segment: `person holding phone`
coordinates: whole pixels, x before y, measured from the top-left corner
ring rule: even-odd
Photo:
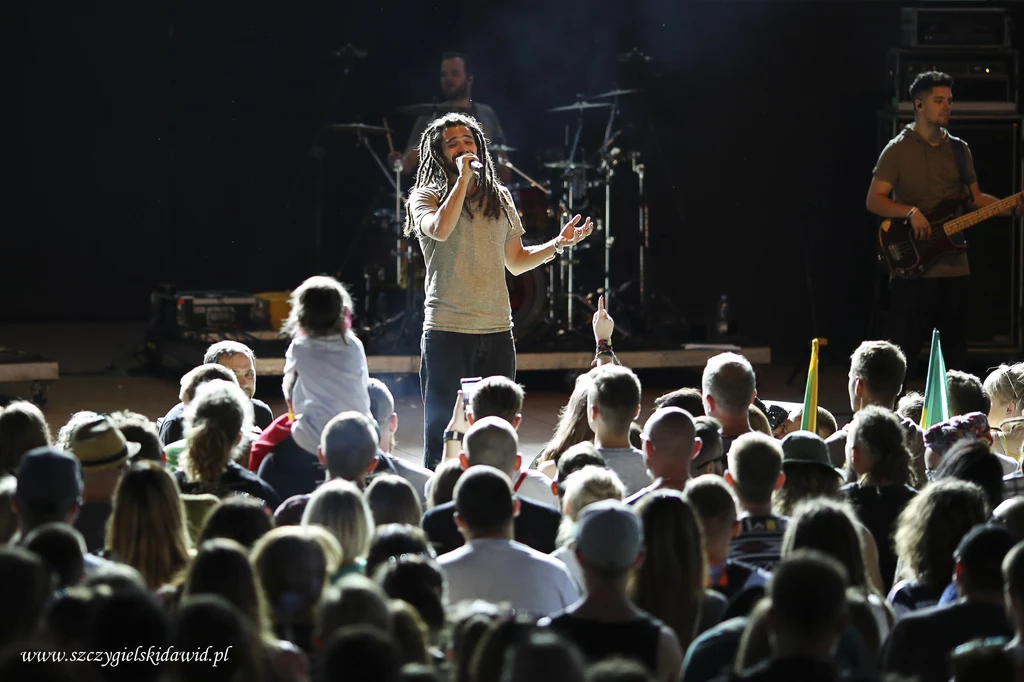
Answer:
[[[518,275],[550,261],[566,247],[576,245],[594,230],[589,217],[580,226],[581,215],[574,216],[555,238],[538,245],[525,246],[521,239],[525,232],[508,189],[499,183],[482,128],[472,116],[451,112],[429,123],[419,142],[420,165],[409,198],[405,235],[418,237],[426,267],[424,328],[421,343],[420,383],[425,415],[424,465],[432,469],[442,460],[445,427],[451,404],[463,377],[501,375],[514,380],[516,365],[511,313],[504,271]]]

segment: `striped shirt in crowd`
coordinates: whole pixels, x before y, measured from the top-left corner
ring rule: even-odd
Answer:
[[[772,571],[780,560],[782,540],[788,523],[788,517],[771,515],[769,516],[747,516],[739,519],[740,531],[730,543],[728,559],[742,561]]]

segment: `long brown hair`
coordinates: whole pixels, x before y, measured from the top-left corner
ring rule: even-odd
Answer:
[[[954,569],[954,551],[965,534],[974,526],[985,521],[989,511],[983,490],[974,483],[952,479],[945,479],[930,483],[908,503],[899,516],[894,537],[895,549],[901,563],[901,577],[916,579],[920,582],[937,587],[947,584]]]
[[[646,495],[637,506],[637,511],[643,521],[647,558],[633,576],[631,586],[632,597],[637,606],[660,619],[674,631],[684,650],[691,642],[700,619],[704,585],[706,580],[706,560],[701,525],[693,508],[679,492],[664,490]]]
[[[578,443],[594,440],[594,433],[589,424],[587,416],[588,394],[592,376],[588,373],[579,376],[576,380],[575,387],[566,405],[561,409],[558,422],[555,428],[554,432],[537,461],[541,463],[552,460],[557,464],[559,457],[570,447]]]
[[[477,155],[484,167],[479,174],[475,196],[483,217],[495,219],[509,210],[491,157],[487,150],[487,141],[480,124],[474,117],[460,113],[448,113],[432,121],[423,132],[419,144],[419,166],[411,191],[418,189],[428,189],[437,192],[443,201],[452,188],[452,178],[458,175],[458,169],[444,155],[444,130],[462,125],[471,131],[477,150]],[[410,236],[415,230],[410,213],[406,220],[405,235]],[[471,202],[467,201],[465,206],[472,216]]]
[[[119,562],[137,569],[151,589],[156,589],[173,580],[190,563],[189,540],[186,532],[184,507],[174,477],[158,464],[148,461],[130,464],[125,470],[113,494],[112,511],[107,523],[106,548]]]

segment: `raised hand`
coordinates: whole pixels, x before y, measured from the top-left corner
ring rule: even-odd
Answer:
[[[592,324],[595,341],[610,341],[614,330],[614,320],[607,311],[605,307],[606,294],[599,296],[597,309],[592,318]]]

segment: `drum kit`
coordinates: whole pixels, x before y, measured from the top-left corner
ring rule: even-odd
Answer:
[[[575,133],[566,125],[565,145],[558,150],[558,157],[541,163],[546,178],[533,178],[509,159],[518,149],[494,143],[487,144],[494,163],[517,181],[507,183],[526,231],[525,243],[551,239],[572,216],[585,211],[594,218],[595,232],[589,239],[547,264],[517,277],[506,275],[517,340],[544,341],[551,337],[590,336],[590,318],[600,295],[608,296],[607,304],[634,286],[640,303],[629,307],[638,320],[646,319],[648,295],[648,257],[649,235],[644,191],[644,164],[639,151],[625,153],[613,144],[621,131],[615,131],[620,99],[643,91],[616,89],[547,110],[549,114],[575,116]],[[400,160],[391,169],[372,147],[371,138],[385,137],[390,151],[395,152],[391,130],[385,118],[380,126],[353,122],[326,126],[326,133],[354,135],[358,146],[365,147],[395,194],[394,208],[379,208],[370,214],[370,230],[378,242],[388,244],[364,261],[362,290],[355,293],[368,336],[384,347],[418,340],[421,326],[424,268],[419,247],[404,235],[402,172]],[[636,175],[638,190],[638,222],[631,219],[621,228],[613,222],[613,179],[622,168]],[[613,283],[611,267],[616,238],[626,230],[636,230],[639,247],[637,279]],[[587,153],[582,140],[590,114],[607,114],[598,150]],[[471,111],[442,104],[416,104],[397,107],[398,114],[431,117],[454,111]],[[628,315],[618,314],[617,336],[629,336]],[[614,214],[620,220],[623,212]]]

